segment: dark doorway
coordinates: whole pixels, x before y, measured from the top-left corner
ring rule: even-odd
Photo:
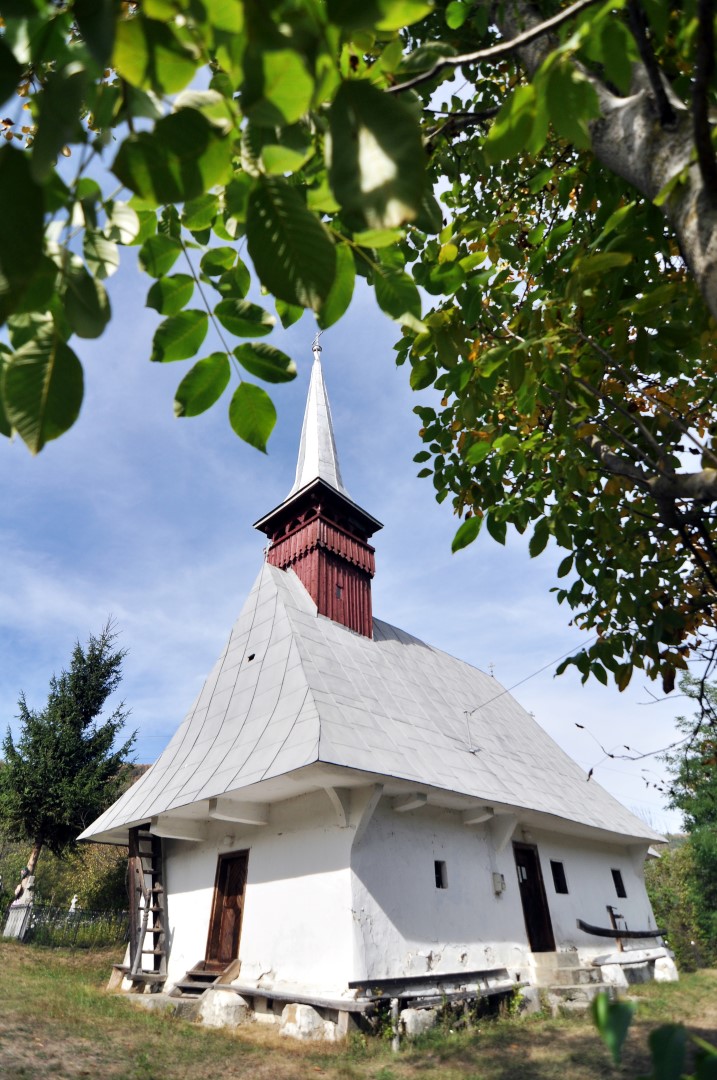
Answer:
[[[219,855],[213,904],[208,937],[205,967],[223,969],[238,957],[248,862],[248,851]]]
[[[555,943],[537,849],[534,845],[520,844],[513,845],[526,929],[532,952],[555,952]]]

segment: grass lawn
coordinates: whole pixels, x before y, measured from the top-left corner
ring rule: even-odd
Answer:
[[[717,970],[686,976],[679,984],[654,984],[634,989],[641,1002],[620,1069],[614,1069],[588,1019],[580,1016],[557,1020],[535,1017],[481,1021],[476,1029],[451,1033],[438,1029],[394,1055],[382,1040],[354,1036],[344,1045],[297,1043],[256,1024],[230,1032],[206,1029],[168,1015],[150,1013],[104,990],[112,963],[120,958],[113,952],[87,954],[0,942],[0,1077],[4,1080],[86,1077],[111,1080],[205,1080],[219,1074],[223,1080],[439,1080],[586,1080],[598,1077],[633,1078],[649,1071],[646,1049],[646,1033],[661,1022],[680,1020],[707,1039],[717,1042]]]

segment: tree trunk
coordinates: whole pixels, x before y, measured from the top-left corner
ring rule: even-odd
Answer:
[[[672,179],[681,174],[681,180],[660,208],[673,229],[682,254],[711,313],[717,318],[717,214],[713,192],[707,191],[696,159],[692,117],[685,104],[676,97],[666,81],[663,88],[675,113],[673,123],[662,125],[649,78],[642,64],[634,66],[634,91],[625,98],[616,95],[594,74],[581,68],[582,73],[596,91],[602,115],[589,124],[593,153],[604,166],[628,182],[652,201]],[[522,31],[541,22],[541,18],[529,0],[510,0],[495,10],[496,23],[509,41]],[[528,77],[534,75],[555,44],[555,40],[546,35],[517,50]]]
[[[37,837],[34,842],[32,850],[27,863],[27,868],[29,875],[34,875],[36,866],[42,849],[44,845],[44,839],[41,837]]]

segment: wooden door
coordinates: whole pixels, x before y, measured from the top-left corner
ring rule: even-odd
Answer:
[[[555,951],[555,943],[547,900],[536,846],[524,844],[514,844],[514,854],[526,929],[532,952],[546,952]]]
[[[223,969],[238,957],[248,863],[248,851],[219,855],[215,885],[213,904],[208,937],[205,965],[209,967]]]

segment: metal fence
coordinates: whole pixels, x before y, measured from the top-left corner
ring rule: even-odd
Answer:
[[[91,949],[128,943],[129,938],[129,912],[76,910],[71,912],[65,907],[40,904],[33,904],[25,913],[22,926],[16,936],[25,943],[33,943],[47,946]],[[4,914],[2,927],[13,910],[9,907]]]

